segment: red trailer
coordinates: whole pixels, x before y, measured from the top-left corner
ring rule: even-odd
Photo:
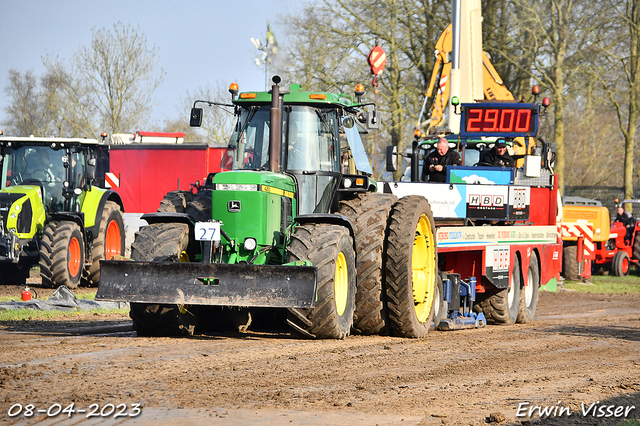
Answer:
[[[198,181],[202,184],[209,173],[220,171],[220,163],[225,147],[212,147],[202,144],[163,144],[135,143],[133,144],[111,145],[109,151],[109,173],[105,175],[106,186],[111,187],[121,195],[126,213],[146,213],[155,212],[164,196],[169,192],[175,190],[188,190],[191,183]]]

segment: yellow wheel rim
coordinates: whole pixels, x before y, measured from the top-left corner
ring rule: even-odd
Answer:
[[[190,262],[190,259],[188,255],[185,251],[182,251],[179,256],[179,262]]]
[[[334,279],[335,287],[334,289],[335,293],[335,300],[337,312],[339,316],[343,315],[346,309],[347,305],[349,287],[348,283],[349,279],[346,259],[344,253],[340,252],[337,257],[335,273],[335,281]]]
[[[412,257],[412,285],[415,309],[418,320],[423,323],[427,321],[432,308],[435,288],[436,276],[436,271],[435,256],[436,250],[435,239],[432,230],[430,220],[426,215],[422,215],[417,225],[415,234]]]

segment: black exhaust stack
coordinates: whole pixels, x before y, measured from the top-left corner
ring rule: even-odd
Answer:
[[[269,162],[271,171],[276,172],[280,172],[279,158],[280,160],[281,134],[281,121],[280,98],[279,86],[277,85],[282,81],[279,76],[275,75],[272,79],[274,84],[272,87],[272,101],[270,113],[270,145],[269,152],[270,160]]]

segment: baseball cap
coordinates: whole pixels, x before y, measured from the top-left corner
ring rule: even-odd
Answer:
[[[496,147],[503,148],[507,146],[506,140],[504,139],[497,139],[496,142]]]

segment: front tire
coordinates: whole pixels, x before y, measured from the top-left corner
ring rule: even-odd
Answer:
[[[427,335],[433,318],[433,305],[437,273],[437,255],[433,215],[428,201],[422,196],[407,196],[400,199],[391,210],[388,231],[388,243],[386,257],[386,281],[387,303],[393,332],[398,336],[420,338]]]
[[[614,256],[612,263],[612,271],[615,276],[626,276],[629,274],[630,266],[630,261],[629,257],[627,253],[623,251],[618,251]]]
[[[112,201],[106,201],[101,218],[98,235],[93,241],[92,256],[92,263],[88,269],[88,279],[94,286],[98,286],[100,278],[100,260],[110,260],[115,256],[119,256],[123,255],[125,248],[125,233],[122,212],[119,205]]]
[[[142,227],[136,235],[132,248],[131,256],[133,260],[168,262],[189,261],[193,251],[190,244],[189,229],[188,225],[179,223],[157,223]],[[139,336],[176,336],[193,335],[197,323],[197,318],[187,305],[178,305],[135,303],[131,303],[130,314],[134,328]]]
[[[355,256],[352,239],[347,229],[341,226],[322,224],[304,224],[296,227],[287,250],[289,262],[308,259],[317,269],[317,287],[315,307],[310,309],[290,308],[287,321],[293,333],[303,337],[337,339],[343,339],[349,335],[352,326],[355,307],[356,277]]]
[[[80,226],[73,222],[59,221],[51,221],[44,227],[39,256],[40,273],[43,286],[56,287],[64,285],[71,289],[77,288],[81,281],[85,255],[84,240]]]

